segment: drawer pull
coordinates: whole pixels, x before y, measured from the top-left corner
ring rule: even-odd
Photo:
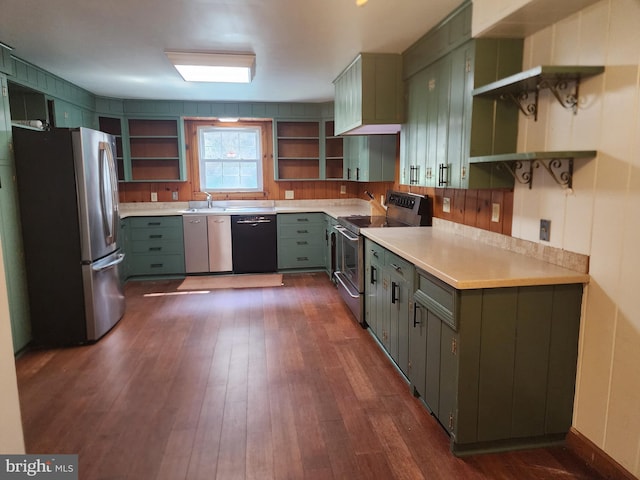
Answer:
[[[297,257],[297,261],[308,261],[308,257]]]
[[[308,245],[308,242],[306,241],[297,241],[297,243],[296,241],[297,245]]]
[[[308,230],[297,230],[297,233],[300,234],[304,234],[308,233]]]
[[[397,265],[392,263],[390,266],[395,270],[397,271],[401,271],[402,269],[401,267]]]
[[[160,226],[161,224],[161,222],[148,222],[147,225],[150,226]]]
[[[155,264],[150,264],[150,267],[153,268],[161,268],[163,267],[163,263],[153,263]]]
[[[159,234],[155,234],[153,235],[149,235],[149,238],[152,239],[159,239],[163,237],[163,235]]]
[[[162,249],[162,247],[149,247],[149,251],[161,251]]]
[[[300,222],[307,222],[309,221],[308,218],[298,218],[297,221]]]

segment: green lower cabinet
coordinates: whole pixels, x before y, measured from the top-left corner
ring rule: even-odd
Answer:
[[[129,276],[176,275],[185,275],[183,228],[181,216],[153,216],[151,217],[131,217],[128,224],[126,250],[126,269]]]
[[[338,256],[336,237],[337,233],[334,227],[338,224],[337,220],[330,216],[325,214],[325,241],[324,250],[325,248],[324,260],[325,270],[331,279],[333,280],[333,273],[335,270],[337,263],[337,254]]]
[[[297,213],[293,214],[277,214],[278,240],[278,270],[307,269],[312,270],[325,268],[325,256],[326,244],[325,237],[326,227],[323,213]]]
[[[415,394],[421,398],[450,434],[452,451],[457,455],[550,445],[562,442],[571,425],[575,381],[582,284],[463,290],[456,290],[425,272],[419,271],[413,322],[409,330],[409,378]]]
[[[411,264],[373,242],[365,240],[365,320],[370,328],[381,344],[403,373],[407,374],[409,362],[409,326],[410,312],[412,312],[415,268]]]
[[[13,166],[0,164],[0,234],[6,281],[14,353],[20,352],[31,340],[31,327],[29,313],[26,272],[24,261],[24,252],[21,231],[17,192],[17,187],[15,183],[15,171]]]

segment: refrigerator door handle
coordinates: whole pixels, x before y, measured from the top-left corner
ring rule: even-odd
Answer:
[[[112,187],[116,181],[115,164],[110,143],[99,141],[100,165],[100,188],[101,208],[105,238],[108,245],[115,243],[117,234],[118,200],[116,190]]]
[[[97,272],[107,270],[123,262],[126,255],[121,253],[117,255],[116,259],[105,264],[99,263],[92,265],[92,270]]]

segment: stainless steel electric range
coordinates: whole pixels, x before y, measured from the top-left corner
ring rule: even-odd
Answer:
[[[383,216],[359,216],[338,217],[338,224],[334,227],[339,234],[337,238],[339,256],[334,274],[340,294],[363,328],[367,326],[364,316],[364,238],[359,231],[364,228],[423,226],[431,226],[433,210],[431,198],[427,196],[395,191],[388,191],[386,198],[387,213]]]

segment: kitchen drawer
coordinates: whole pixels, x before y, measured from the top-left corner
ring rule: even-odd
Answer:
[[[418,288],[415,293],[415,299],[423,304],[433,311],[446,323],[457,332],[457,314],[458,292],[457,290],[444,282],[425,272],[418,270]]]
[[[325,227],[324,223],[318,224],[312,223],[310,224],[281,224],[279,228],[279,238],[284,239],[298,239],[306,242],[310,244],[323,244],[324,242]]]
[[[130,240],[135,241],[177,241],[181,242],[183,237],[182,224],[177,227],[166,227],[158,226],[142,228],[132,228],[130,231]]]
[[[135,254],[182,254],[184,250],[183,242],[178,240],[146,240],[144,241],[130,241],[129,246],[129,252]]]
[[[185,274],[184,255],[131,255],[129,263],[129,273],[134,276],[141,275],[156,275],[179,274]]]
[[[151,217],[129,217],[130,227],[136,229],[140,228],[165,227],[174,228],[180,230],[182,229],[182,216],[155,216]]]
[[[395,254],[387,250],[385,252],[385,265],[390,268],[394,270],[396,274],[408,281],[413,281],[415,270],[413,264],[407,261]]]
[[[285,242],[279,249],[278,260],[278,265],[279,269],[319,268],[324,266],[324,246],[311,246],[307,248],[300,248],[294,245],[289,245]]]
[[[373,257],[380,264],[384,264],[385,260],[385,253],[386,249],[383,247],[373,242],[374,241],[367,240],[365,244],[366,251],[365,256]]]
[[[297,225],[304,224],[310,224],[315,223],[324,224],[324,213],[296,213],[294,214],[278,214],[277,218],[280,225],[291,224]]]

